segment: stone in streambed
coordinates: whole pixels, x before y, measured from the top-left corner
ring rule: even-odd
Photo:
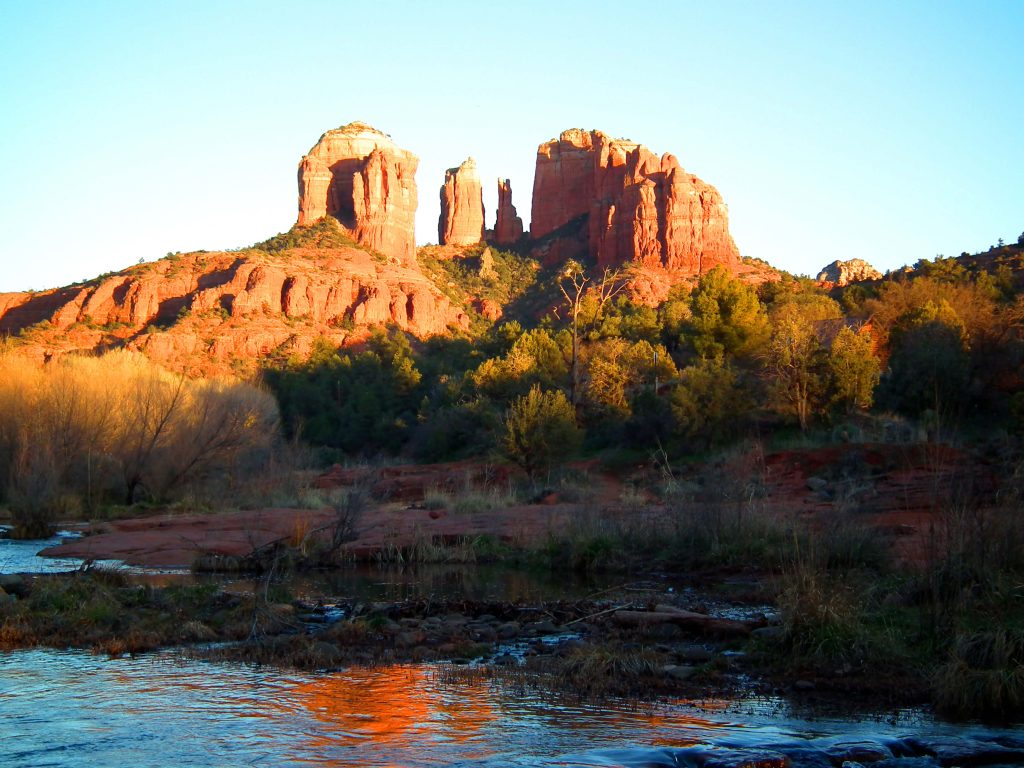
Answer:
[[[497,626],[497,636],[501,639],[512,639],[518,637],[521,633],[522,629],[520,624],[516,622],[508,622]]]
[[[661,667],[660,671],[662,675],[677,681],[683,681],[688,679],[696,673],[697,668],[692,666],[669,664]]]

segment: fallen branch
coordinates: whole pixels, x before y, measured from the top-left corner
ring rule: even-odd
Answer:
[[[613,620],[617,625],[629,627],[640,627],[664,624],[674,624],[688,630],[703,634],[724,637],[744,637],[750,634],[752,628],[744,622],[728,619],[713,617],[702,614],[670,608],[666,606],[658,606],[658,610],[649,611],[621,610],[616,611]]]
[[[566,623],[562,626],[569,626],[576,623],[585,621],[604,615],[625,609],[634,607],[631,605],[625,605],[623,606],[615,606],[590,615],[582,617]]]

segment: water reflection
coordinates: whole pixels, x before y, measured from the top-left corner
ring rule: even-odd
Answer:
[[[623,700],[592,704],[515,685],[502,685],[484,675],[452,676],[433,666],[397,666],[327,675],[284,673],[276,670],[182,660],[166,654],[110,661],[78,652],[22,651],[0,655],[0,766],[16,768],[23,766],[250,766],[324,765],[339,766],[523,766],[620,765],[677,765],[678,749],[711,744],[714,748],[769,749],[813,737],[880,738],[900,733],[877,721],[802,721],[791,716],[779,702],[663,702],[639,707]],[[961,729],[922,721],[915,728],[978,736],[981,728]]]
[[[373,670],[356,670],[340,675],[320,677],[297,685],[293,692],[296,703],[305,708],[322,726],[313,736],[315,746],[323,748],[346,743],[366,749],[397,753],[414,752],[427,744],[456,743],[464,745],[474,740],[480,741],[500,716],[500,710],[483,683],[473,683],[447,690],[436,685],[430,668],[399,665]]]

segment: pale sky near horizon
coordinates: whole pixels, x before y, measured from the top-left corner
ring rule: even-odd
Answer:
[[[242,247],[289,228],[296,217],[296,164],[324,131],[358,119],[370,123],[419,156],[417,243],[435,242],[443,171],[473,155],[484,181],[487,226],[493,226],[497,176],[511,178],[514,202],[528,224],[536,146],[570,127],[599,129],[676,155],[685,168],[718,188],[729,206],[731,230],[741,252],[795,273],[812,275],[833,259],[864,258],[884,271],[924,258],[986,249],[1000,238],[1013,243],[1024,230],[1024,63],[1024,0],[997,2],[562,2],[471,3],[467,2],[73,2],[0,0],[0,291],[50,288],[178,251]]]

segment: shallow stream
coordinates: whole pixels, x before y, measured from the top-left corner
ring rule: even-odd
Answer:
[[[5,768],[103,766],[440,766],[625,766],[682,766],[704,768],[808,766],[834,768],[848,762],[914,768],[960,765],[1024,765],[1024,731],[943,724],[916,710],[838,718],[810,716],[781,699],[729,701],[582,702],[569,695],[537,690],[514,677],[497,680],[477,671],[443,665],[401,665],[327,673],[305,673],[194,660],[169,652],[112,660],[82,652],[28,650],[0,654],[0,765]],[[377,571],[337,580],[331,589],[366,594],[365,599],[400,599],[428,591],[542,598],[549,590],[591,590],[600,585],[538,582],[484,570],[460,569],[415,574]],[[0,542],[0,572],[40,570],[29,550],[46,544]]]
[[[868,742],[883,750],[910,733],[936,739],[966,736],[965,729],[939,725],[916,713],[893,713],[888,720],[803,720],[778,701],[688,703],[673,701],[637,706],[624,702],[590,704],[480,678],[449,678],[439,666],[401,666],[326,674],[293,674],[270,669],[187,660],[168,654],[109,660],[79,652],[36,650],[0,654],[0,766],[253,766],[321,765],[340,766],[666,766],[703,764],[736,765],[758,752],[764,758],[791,753],[794,765],[813,765],[838,742]],[[970,737],[999,738],[1008,733],[973,728]]]

